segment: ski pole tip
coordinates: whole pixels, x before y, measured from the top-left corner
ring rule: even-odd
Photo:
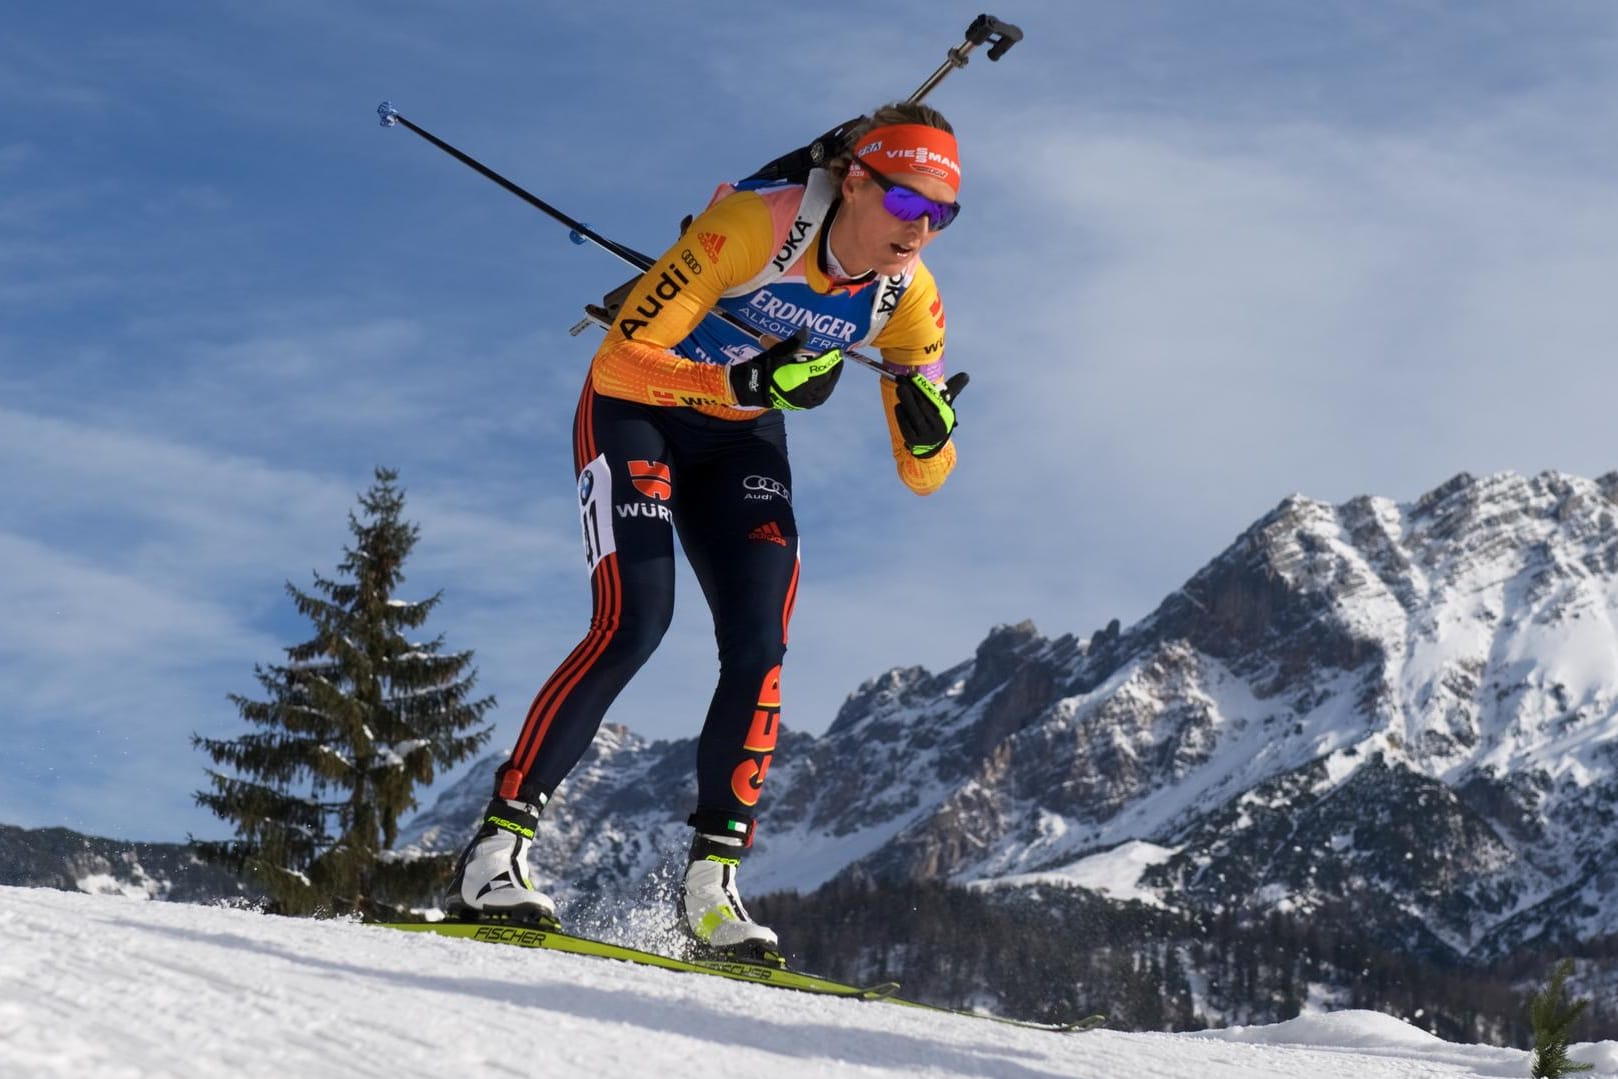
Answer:
[[[387,127],[396,126],[399,115],[398,110],[388,101],[383,101],[377,108],[381,126]]]

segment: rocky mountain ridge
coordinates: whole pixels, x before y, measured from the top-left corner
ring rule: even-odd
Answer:
[[[1529,943],[1549,948],[1618,934],[1618,472],[1593,480],[1548,474],[1457,477],[1407,505],[1364,497],[1336,506],[1292,496],[1265,515],[1136,625],[1047,639],[1029,623],[994,628],[969,659],[943,672],[896,667],[860,685],[822,736],[784,731],[766,792],[764,823],[744,873],[749,892],[812,890],[830,881],[959,883],[988,888],[1086,887],[1117,902],[1254,921],[1271,912],[1371,926],[1381,938],[1433,955],[1487,960]],[[543,817],[534,862],[540,880],[578,907],[644,899],[656,907],[684,852],[694,741],[648,743],[624,727],[609,725]],[[3,881],[187,900],[241,894],[240,885],[195,862],[183,846],[98,840],[63,831],[0,828]],[[405,838],[424,850],[457,849],[486,798],[489,761],[406,826]]]
[[[994,628],[970,659],[937,674],[918,668],[891,669],[858,687],[823,736],[784,733],[771,771],[760,837],[745,869],[748,890],[811,890],[836,877],[891,882],[946,879],[979,887],[1079,884],[1123,900],[1255,919],[1271,911],[1371,920],[1384,938],[1426,951],[1483,958],[1526,943],[1618,935],[1618,472],[1591,481],[1556,473],[1510,475],[1458,476],[1407,505],[1365,496],[1336,506],[1293,495],[1263,517],[1136,625],[1046,639],[1029,623]],[[647,743],[625,728],[608,725],[544,816],[534,858],[537,875],[566,899],[656,893],[684,852],[694,741]],[[426,850],[458,848],[487,797],[491,760],[409,825],[405,837]]]
[[[256,899],[256,893],[227,870],[202,863],[186,844],[134,842],[86,835],[64,828],[26,829],[0,824],[0,885],[51,888],[95,894],[124,895],[134,898],[195,902]]]

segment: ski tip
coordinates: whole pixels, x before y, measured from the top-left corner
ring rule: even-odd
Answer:
[[[381,126],[387,127],[396,126],[399,114],[398,110],[388,101],[383,101],[377,108]]]
[[[900,989],[900,983],[890,981],[872,985],[864,988],[859,995],[859,1000],[878,1001],[894,996]]]

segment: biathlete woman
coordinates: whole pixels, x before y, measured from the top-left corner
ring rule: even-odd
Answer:
[[[556,924],[555,905],[529,881],[528,854],[542,808],[585,753],[612,701],[658,645],[672,618],[676,531],[713,614],[720,675],[698,742],[694,834],[679,900],[680,922],[700,953],[769,960],[779,955],[776,933],[749,917],[737,889],[737,867],[753,836],[762,786],[775,749],[781,706],[781,668],[800,569],[783,412],[820,406],[838,383],[845,350],[864,345],[877,349],[891,378],[880,381],[899,478],[915,494],[936,492],[955,464],[953,401],[967,377],[944,378],[944,307],[921,253],[957,216],[960,166],[953,130],[938,112],[922,104],[885,105],[851,134],[848,151],[801,182],[725,185],[676,242],[630,289],[591,365],[574,421],[574,466],[594,604],[589,631],[535,696],[510,757],[497,771],[494,798],[460,860],[445,905],[454,917]],[[717,307],[757,331],[757,338],[709,315]]]

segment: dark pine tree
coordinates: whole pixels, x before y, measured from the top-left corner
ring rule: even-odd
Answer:
[[[205,861],[233,865],[266,891],[272,911],[292,915],[355,913],[370,917],[394,916],[428,896],[447,872],[448,856],[407,858],[393,852],[400,816],[415,806],[414,788],[475,753],[493,732],[481,719],[495,699],[473,699],[472,652],[444,653],[442,636],[423,642],[405,636],[428,620],[442,593],[416,603],[395,598],[406,560],[418,539],[418,528],[401,517],[405,501],[394,471],[378,467],[373,486],[358,499],[363,518],[350,511],[348,525],[354,537],[335,581],[316,574],[313,594],[286,586],[299,612],[314,624],[314,638],[286,649],[286,663],[254,668],[265,698],[229,697],[251,729],[237,739],[192,738],[224,771],[208,770],[211,787],[195,800],[235,827],[235,840],[194,844]]]

